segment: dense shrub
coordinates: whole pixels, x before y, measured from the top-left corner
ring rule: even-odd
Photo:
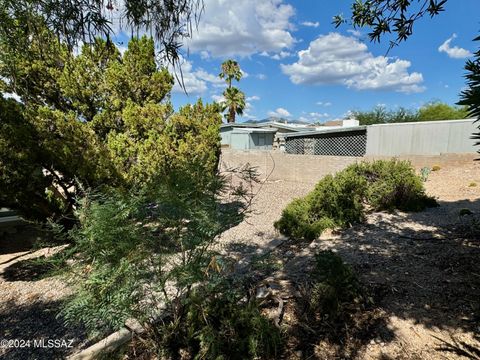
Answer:
[[[365,178],[368,183],[366,195],[366,201],[375,211],[399,209],[405,211],[420,211],[428,207],[435,206],[437,201],[426,195],[423,184],[420,177],[416,175],[415,170],[408,161],[399,161],[394,159],[387,161],[363,162],[359,164],[352,165],[357,175]]]
[[[326,228],[344,227],[363,220],[366,211],[373,210],[377,211],[398,209],[406,211],[420,211],[426,207],[435,205],[435,200],[426,195],[421,180],[409,162],[395,160],[385,161],[365,162],[351,165],[333,176],[329,175],[323,178],[315,187],[313,191],[304,198],[296,199],[285,208],[280,219],[275,223],[275,227],[283,234],[295,238],[313,239],[321,234]]]
[[[254,300],[248,300],[242,299],[243,295],[225,286],[221,286],[196,288],[182,303],[184,314],[177,322],[170,322],[155,329],[156,334],[155,338],[160,340],[155,346],[160,349],[161,356],[168,358],[177,358],[180,350],[189,354],[189,358],[196,359],[263,359],[276,358],[281,344],[281,338],[279,330],[272,322],[261,314],[258,303]]]
[[[167,185],[157,184],[146,190],[126,194],[115,192],[108,194],[91,195],[83,200],[77,214],[80,222],[79,226],[70,232],[77,255],[72,275],[73,285],[78,290],[62,313],[68,322],[83,322],[93,334],[111,331],[121,327],[130,316],[142,322],[155,316],[159,309],[170,301],[169,289],[177,287],[179,295],[188,292],[188,286],[205,278],[204,271],[213,255],[209,250],[215,236],[224,229],[224,224],[234,220],[218,207],[216,201],[207,191],[190,196],[190,191],[182,188],[171,188]]]
[[[246,358],[271,357],[277,346],[278,332],[271,323],[261,316],[257,303],[244,300],[242,296],[228,288],[219,286],[230,270],[219,254],[211,249],[217,235],[238,222],[249,203],[249,195],[238,186],[233,185],[215,173],[205,171],[194,178],[185,175],[190,174],[190,166],[197,166],[194,162],[176,168],[180,180],[173,184],[168,178],[161,177],[138,190],[128,192],[114,191],[89,194],[81,200],[76,215],[80,223],[68,233],[73,239],[72,287],[77,290],[64,307],[62,314],[68,323],[82,322],[93,336],[105,335],[123,326],[127,319],[136,319],[149,330],[142,340],[152,345],[146,350],[147,354],[170,354],[176,359],[180,350],[187,349],[193,358],[232,358],[232,354],[243,354]],[[202,157],[197,160],[206,167],[211,159]],[[248,180],[252,181],[252,172],[248,172]],[[244,175],[238,174],[241,184]]]
[[[80,53],[76,54],[39,23],[42,36],[38,38],[31,33],[36,25],[19,33],[16,44],[0,41],[0,189],[0,205],[17,211],[27,219],[44,221],[49,218],[75,221],[74,210],[78,206],[77,200],[85,195],[83,189],[99,189],[128,191],[156,181],[159,176],[173,183],[178,182],[182,174],[201,183],[190,181],[192,192],[205,186],[202,174],[216,172],[220,148],[219,127],[222,119],[217,105],[205,105],[199,100],[195,105],[187,105],[175,113],[169,97],[175,79],[166,69],[157,65],[153,38],[131,38],[125,52],[121,53],[112,42],[98,39],[81,47]],[[20,98],[20,102],[1,96],[3,92],[16,93]]]

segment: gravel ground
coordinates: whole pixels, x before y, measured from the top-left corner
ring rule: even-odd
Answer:
[[[256,185],[253,191],[254,196],[246,218],[238,225],[224,232],[219,238],[219,246],[225,250],[230,251],[243,253],[242,248],[252,250],[268,247],[271,242],[282,237],[274,228],[273,223],[280,218],[282,210],[295,198],[302,197],[312,190],[314,185],[310,184],[279,181],[274,181]]]
[[[309,244],[294,244],[281,237],[272,225],[280,216],[283,208],[294,198],[304,196],[313,188],[313,184],[294,183],[281,181],[267,182],[255,188],[256,195],[250,208],[251,212],[240,224],[224,232],[219,239],[219,248],[238,260],[239,265],[259,252],[272,251],[282,268],[269,277],[280,283],[295,284],[302,280],[312,255],[318,248],[328,248],[338,252],[361,274],[361,279],[371,288],[384,293],[380,305],[389,318],[388,330],[394,334],[389,341],[375,338],[360,354],[364,359],[385,358],[461,358],[458,354],[440,353],[436,350],[442,343],[433,336],[450,341],[451,337],[470,345],[475,343],[480,332],[478,315],[473,308],[472,296],[480,296],[479,248],[477,239],[468,236],[472,219],[477,219],[480,212],[480,163],[456,168],[447,168],[431,173],[426,184],[427,192],[437,198],[442,206],[416,214],[395,213],[391,214],[379,213],[369,215],[367,224],[355,226],[342,232],[324,234],[321,239]],[[74,349],[0,349],[0,357],[8,359],[43,359],[62,358],[83,344],[85,336],[82,329],[66,328],[56,316],[61,302],[70,293],[63,281],[56,277],[44,279],[28,278],[15,271],[15,263],[43,253],[30,254],[26,248],[12,249],[4,244],[10,240],[4,235],[0,240],[0,338],[14,339],[45,338],[74,339]],[[469,208],[475,215],[459,217],[459,210]]]
[[[3,234],[0,241],[0,340],[11,340],[10,344],[6,346],[0,346],[0,358],[16,360],[35,359],[62,359],[74,352],[85,343],[85,334],[82,328],[65,326],[62,320],[57,317],[63,299],[71,293],[64,281],[59,277],[42,278],[44,270],[28,261],[41,256],[50,256],[64,247],[44,248],[37,251],[30,251],[32,237],[36,237],[40,233],[30,227],[21,228],[15,233]],[[64,340],[64,343],[49,343],[48,340]],[[33,340],[37,340],[44,339],[44,344],[34,344]]]
[[[220,240],[224,248],[230,255],[234,254],[239,264],[246,261],[248,270],[255,271],[259,268],[251,256],[269,252],[270,264],[281,269],[268,273],[260,284],[277,288],[276,292],[287,298],[297,292],[299,283],[308,282],[308,271],[314,253],[319,250],[330,249],[340,254],[356,271],[364,285],[378,297],[378,309],[385,317],[385,323],[367,336],[371,339],[358,353],[359,359],[455,359],[480,357],[480,262],[480,163],[473,163],[467,166],[446,168],[431,173],[425,185],[428,194],[437,198],[440,206],[417,213],[375,213],[367,215],[367,222],[342,231],[324,233],[321,238],[308,244],[296,243],[281,238],[273,227],[273,222],[279,218],[282,210],[294,197],[304,196],[314,185],[283,182],[266,183],[259,191],[252,206],[252,214],[243,222],[223,234]],[[470,210],[472,215],[460,216],[461,210]]]

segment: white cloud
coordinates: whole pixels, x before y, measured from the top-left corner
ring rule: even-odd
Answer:
[[[451,47],[451,43],[453,39],[454,39],[458,36],[454,33],[451,37],[447,39],[444,43],[439,46],[438,51],[441,52],[445,52],[450,58],[461,59],[465,58],[470,57],[473,55],[470,51],[463,48],[461,48],[457,46]]]
[[[293,25],[289,19],[296,13],[291,5],[284,4],[282,0],[266,0],[262,1],[248,0],[227,1],[223,0],[205,0],[205,9],[198,27],[198,31],[194,31],[191,39],[186,42],[189,49],[194,52],[201,52],[205,58],[207,53],[214,57],[239,56],[249,56],[253,54],[264,52],[276,53],[294,46],[295,40],[291,33]]]
[[[299,120],[307,122],[317,122],[324,121],[327,119],[326,118],[330,117],[330,114],[326,113],[312,112],[308,113],[304,112],[301,114],[303,114],[299,119]]]
[[[327,113],[310,112],[308,115],[309,115],[312,120],[318,120],[322,118],[328,117],[331,116]]]
[[[176,72],[178,79],[176,79],[172,91],[176,93],[183,93],[184,91],[180,82],[183,76],[183,83],[188,94],[193,94],[198,95],[204,93],[208,88],[209,83],[215,87],[223,87],[225,84],[224,80],[220,79],[218,76],[211,74],[200,68],[194,71],[192,63],[189,61],[182,58],[180,59],[181,65],[181,74],[178,69],[174,70],[170,64],[169,71],[172,73]]]
[[[333,104],[330,102],[324,102],[320,101],[316,103],[317,105],[327,107],[331,106]]]
[[[268,77],[264,74],[260,73],[254,76],[260,80],[264,80]]]
[[[268,116],[275,117],[290,117],[291,115],[288,110],[287,110],[283,108],[279,107],[274,111],[270,111],[268,112]]]
[[[259,101],[260,99],[260,97],[255,95],[249,97],[247,97],[246,100],[249,101]]]
[[[280,60],[285,58],[288,57],[292,56],[293,54],[287,51],[281,51],[278,53],[274,54],[274,55],[270,57],[275,60]]]
[[[417,72],[409,73],[408,68],[412,65],[409,61],[389,58],[382,56],[375,56],[369,52],[367,46],[354,37],[344,36],[338,33],[331,33],[326,35],[319,36],[316,40],[312,41],[307,49],[298,52],[298,61],[290,65],[281,64],[282,71],[289,76],[291,81],[296,84],[308,84],[312,85],[329,84],[341,84],[359,90],[389,90],[406,93],[419,92],[426,90],[421,86],[423,75]]]
[[[358,30],[354,29],[350,29],[346,31],[351,34],[353,35],[351,36],[357,37],[361,37],[362,35],[362,33]]]
[[[300,24],[307,27],[312,27],[316,28],[320,26],[319,22],[317,22],[305,21]]]
[[[219,103],[225,101],[225,97],[222,95],[215,94],[211,96],[211,97],[214,102],[218,102]]]
[[[197,69],[193,74],[199,79],[203,80],[212,84],[213,86],[218,87],[222,87],[226,86],[225,80],[220,78],[219,76],[212,74],[211,74],[207,72],[201,68]]]

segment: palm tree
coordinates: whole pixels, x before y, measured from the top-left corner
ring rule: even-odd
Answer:
[[[237,82],[241,79],[243,74],[242,73],[239,65],[237,61],[229,59],[229,60],[224,61],[221,66],[222,71],[219,75],[220,78],[225,79],[227,83],[229,88],[233,87],[232,86],[231,83],[234,78]]]
[[[222,72],[218,75],[227,82],[228,86],[223,93],[224,99],[221,103],[222,111],[228,110],[227,114],[224,115],[228,123],[234,123],[236,114],[242,115],[246,105],[245,94],[237,88],[232,86],[232,80],[240,81],[243,74],[237,61],[229,59],[223,62],[221,66]]]
[[[227,114],[225,114],[228,123],[234,123],[236,114],[242,115],[246,105],[245,98],[245,94],[236,87],[228,87],[223,94],[225,99],[222,103],[222,111],[228,110]]]

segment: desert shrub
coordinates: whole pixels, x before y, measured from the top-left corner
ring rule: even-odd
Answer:
[[[364,162],[352,165],[334,175],[325,176],[305,198],[296,199],[285,208],[280,219],[275,223],[275,227],[283,234],[295,238],[303,238],[310,240],[318,236],[327,228],[344,227],[354,223],[362,221],[367,210],[389,210],[398,209],[406,211],[420,211],[426,207],[435,205],[435,200],[429,197],[425,193],[422,182],[409,162],[394,160],[386,161]]]
[[[441,170],[441,166],[437,165],[433,165],[431,170],[433,171],[437,171]]]
[[[310,297],[308,304],[307,312],[314,314],[317,316],[328,317],[329,321],[335,321],[338,317],[342,317],[345,309],[353,303],[359,302],[362,296],[362,292],[357,278],[350,267],[343,262],[342,258],[331,251],[321,251],[315,255],[315,267],[312,276],[313,280]]]
[[[171,353],[184,348],[199,358],[222,358],[230,358],[238,351],[252,357],[267,357],[275,349],[269,345],[273,338],[271,324],[262,317],[256,303],[241,301],[238,294],[219,289],[216,285],[221,283],[227,268],[222,257],[212,249],[216,236],[227,228],[236,224],[247,209],[249,195],[242,188],[230,186],[224,178],[205,170],[201,178],[191,179],[189,166],[197,166],[195,162],[177,168],[179,180],[176,184],[163,177],[137,190],[128,192],[116,191],[93,193],[80,200],[76,215],[80,224],[69,232],[75,251],[72,268],[71,283],[76,292],[69,300],[61,314],[68,323],[83,323],[92,336],[104,335],[123,326],[128,318],[136,319],[148,329],[145,341],[151,344],[146,353]],[[221,202],[226,198],[230,199],[228,204]],[[209,162],[209,158],[203,158],[204,164]]]
[[[180,350],[189,354],[192,359],[243,359],[276,358],[281,344],[280,332],[273,322],[262,315],[258,303],[253,299],[246,300],[244,295],[223,285],[197,288],[188,295],[182,302],[182,317],[177,321],[170,321],[161,326],[155,328],[157,343],[160,353],[163,357],[174,358],[178,357]]]
[[[462,216],[471,215],[474,213],[469,209],[467,208],[463,208],[459,210],[459,216]]]
[[[65,308],[63,314],[67,321],[84,323],[93,334],[116,329],[122,326],[130,316],[142,322],[150,318],[171,300],[167,288],[179,286],[180,294],[195,282],[203,279],[203,272],[213,255],[209,250],[214,238],[231,219],[218,208],[215,198],[208,193],[192,195],[184,189],[174,189],[159,184],[146,190],[127,193],[94,194],[82,200],[78,215],[80,225],[70,232],[77,252],[76,263],[73,269],[72,280],[77,292]]]
[[[427,207],[436,205],[434,200],[426,195],[421,179],[416,175],[415,170],[408,161],[399,161],[394,159],[387,161],[363,162],[359,164],[352,165],[356,170],[356,174],[367,179],[368,183],[366,198],[367,203],[375,210],[388,210],[399,209],[405,211],[421,211]]]
[[[310,202],[305,198],[299,198],[294,200],[283,210],[281,219],[275,223],[275,227],[284,235],[295,238],[305,238],[309,239],[315,236],[317,232],[314,227],[310,219]]]
[[[431,172],[431,169],[428,167],[424,167],[420,169],[420,175],[423,182],[425,182],[427,181],[429,176]]]
[[[354,175],[351,168],[333,176],[329,175],[323,178],[315,187],[313,191],[304,198],[296,199],[284,209],[281,219],[275,223],[275,227],[284,235],[296,238],[312,239],[322,233],[325,229],[330,228],[345,226],[351,223],[359,221],[363,218],[364,212],[362,203],[365,191],[366,183],[365,179]]]
[[[469,187],[477,187],[477,183],[475,182],[471,182],[469,185]]]
[[[308,283],[301,287],[299,293],[294,302],[295,320],[287,332],[294,340],[289,340],[302,351],[302,358],[343,359],[350,359],[357,358],[359,349],[372,338],[378,336],[378,329],[386,325],[382,315],[375,306],[373,295],[368,288],[364,287],[350,266],[344,262],[340,256],[331,251],[321,251],[315,254],[313,268],[309,274]],[[299,358],[293,355],[288,358]]]

